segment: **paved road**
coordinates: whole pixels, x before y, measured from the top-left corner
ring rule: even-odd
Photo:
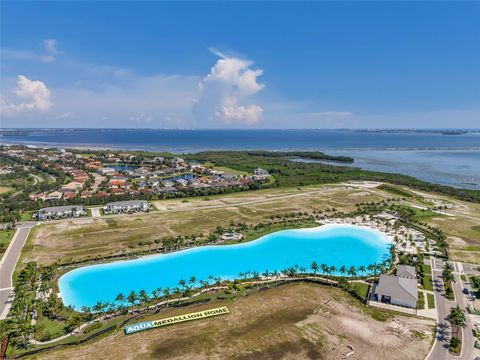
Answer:
[[[456,281],[454,285],[454,289],[456,302],[465,313],[466,315],[466,326],[463,330],[462,337],[462,350],[461,359],[475,359],[474,351],[478,354],[475,350],[474,346],[475,340],[473,329],[473,325],[472,320],[468,313],[466,309],[466,298],[462,291],[464,287],[464,285],[460,277],[460,274],[456,274],[455,277]]]
[[[35,224],[29,223],[19,226],[7,249],[0,262],[0,320],[6,318],[10,305],[8,299],[12,289],[13,284],[12,281],[12,276],[16,265],[23,247],[28,237],[30,230]]]
[[[37,175],[31,173],[30,175],[29,173],[30,176],[34,178],[34,182],[33,185],[37,185],[35,184],[40,183],[44,181],[45,180],[41,177]]]
[[[459,272],[455,273],[455,281],[454,285],[455,301],[451,301],[445,298],[444,293],[443,281],[441,275],[444,264],[443,260],[437,259],[432,260],[433,282],[438,315],[437,334],[436,342],[426,360],[450,360],[454,359],[459,360],[473,360],[478,356],[478,352],[474,348],[475,339],[473,335],[473,325],[470,317],[465,310],[466,308],[466,299],[463,293],[463,284]],[[451,329],[450,324],[446,318],[450,312],[451,308],[458,304],[466,312],[466,327],[462,332],[462,351],[461,356],[452,356],[448,351],[451,334]],[[460,267],[455,264],[455,268],[457,271]]]

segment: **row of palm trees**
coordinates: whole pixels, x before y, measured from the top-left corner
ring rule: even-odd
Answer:
[[[353,266],[347,267],[344,264],[337,269],[334,265],[329,266],[326,264],[322,264],[318,265],[315,261],[312,262],[310,268],[315,276],[319,271],[324,275],[331,276],[339,273],[343,276],[348,275],[353,278],[358,275],[362,277],[367,274],[376,276],[380,273],[386,272],[390,266],[391,262],[389,260],[385,260],[380,263],[374,263],[367,266],[362,265],[358,267]]]
[[[452,325],[452,336],[450,342],[450,347],[452,351],[458,350],[458,347],[461,346],[461,342],[460,329],[465,328],[466,326],[466,319],[464,311],[457,305],[456,307],[452,307],[447,319]]]
[[[82,312],[89,314],[96,313],[94,314],[112,313],[121,310],[129,309],[133,311],[137,307],[145,307],[148,305],[155,305],[159,306],[161,303],[168,307],[170,300],[175,299],[178,303],[182,297],[191,295],[192,291],[197,288],[202,289],[206,289],[213,286],[220,286],[223,280],[219,277],[209,276],[207,280],[198,280],[195,276],[191,276],[188,280],[182,279],[178,281],[178,286],[172,288],[168,287],[163,288],[159,287],[150,293],[144,290],[137,291],[138,293],[133,290],[127,294],[119,293],[113,302],[98,302],[91,307],[85,306],[81,308]],[[388,270],[391,263],[388,259],[378,263],[374,263],[367,266],[362,265],[358,267],[352,266],[348,267],[343,265],[337,268],[333,265],[329,266],[323,263],[319,264],[315,261],[312,262],[309,269],[304,266],[293,265],[284,269],[271,271],[267,270],[261,273],[257,271],[247,271],[239,273],[238,278],[230,283],[244,282],[249,281],[259,283],[264,279],[272,280],[277,284],[281,279],[307,275],[320,276],[336,276],[339,274],[343,277],[347,275],[351,278],[367,276],[371,275],[375,276]],[[239,286],[231,288],[235,291]]]
[[[442,276],[444,283],[445,292],[445,296],[450,299],[452,299],[454,295],[453,296],[453,292],[452,283],[456,282],[455,281],[455,278],[453,273],[454,269],[452,264],[448,263],[446,263],[443,270],[442,271]]]

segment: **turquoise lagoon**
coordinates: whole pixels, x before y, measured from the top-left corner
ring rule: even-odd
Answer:
[[[71,271],[60,277],[59,282],[60,292],[65,305],[71,305],[78,309],[84,306],[93,306],[97,301],[112,302],[120,292],[127,296],[133,289],[136,293],[143,289],[150,293],[157,288],[176,288],[180,279],[188,280],[193,275],[198,280],[208,280],[209,276],[231,279],[239,278],[239,274],[248,271],[278,271],[296,265],[309,269],[312,262],[322,263],[339,268],[343,265],[358,267],[380,262],[389,256],[389,246],[391,242],[385,234],[365,227],[350,225],[325,225],[314,228],[278,231],[264,236],[254,241],[232,245],[218,245],[198,247],[167,254],[154,255],[136,259],[82,267]]]

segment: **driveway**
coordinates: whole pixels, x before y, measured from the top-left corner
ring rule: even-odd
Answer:
[[[93,207],[95,208],[91,208],[91,214],[93,218],[96,218],[101,217],[100,208],[98,207]]]

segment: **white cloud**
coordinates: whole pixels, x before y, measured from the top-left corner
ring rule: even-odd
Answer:
[[[39,111],[44,112],[49,110],[52,108],[53,104],[50,97],[50,91],[46,85],[41,80],[31,80],[23,75],[19,75],[17,81],[16,88],[13,89],[13,94],[15,94],[18,99],[23,99],[26,101],[20,102],[14,102],[4,96],[1,96],[0,103],[0,112],[6,116],[10,116],[27,111]]]
[[[242,58],[226,55],[215,49],[209,49],[220,58],[211,69],[209,74],[199,83],[200,94],[196,104],[197,119],[201,121],[211,121],[217,118],[225,122],[235,121],[244,122],[250,124],[258,122],[263,114],[263,110],[259,105],[253,104],[245,104],[250,96],[252,96],[264,89],[265,85],[257,82],[257,79],[263,74],[263,70],[259,69],[252,69],[253,62]]]
[[[249,124],[253,124],[257,122],[261,117],[263,113],[263,109],[260,106],[253,104],[245,106],[223,106],[220,111],[217,111],[216,115],[226,120],[242,120]]]
[[[326,111],[322,112],[315,112],[309,113],[310,116],[323,117],[345,117],[353,115],[353,113],[352,112],[344,111]]]
[[[48,62],[53,62],[56,60],[56,56],[62,53],[62,52],[57,49],[57,40],[55,39],[47,39],[43,41],[44,48],[47,54],[40,59],[44,62],[50,63]]]
[[[72,112],[65,112],[56,117],[56,119],[71,119],[75,118],[75,114]]]
[[[143,113],[140,114],[135,116],[131,116],[128,120],[133,121],[139,123],[150,123],[153,121],[153,117],[151,115],[147,115]]]
[[[1,112],[10,118],[3,123],[23,124],[28,127],[40,122],[44,126],[58,126],[63,120],[71,126],[113,126],[126,127],[144,124],[161,127],[209,127],[230,124],[248,125],[258,123],[264,112],[263,106],[254,102],[251,97],[266,87],[257,80],[264,71],[252,67],[253,63],[249,60],[217,53],[220,57],[204,77],[188,75],[155,74],[142,76],[129,69],[110,65],[88,64],[72,61],[61,61],[57,59],[54,78],[63,77],[62,86],[49,88],[40,80],[33,81],[22,75],[17,78],[3,78],[3,84],[9,82],[14,91],[7,92],[8,87],[2,90],[0,97]],[[46,52],[50,52],[54,56],[60,53],[56,40],[49,40],[44,43]],[[55,103],[55,109],[46,117],[45,112],[53,109],[53,98]],[[38,61],[41,55],[37,54],[31,61]]]

